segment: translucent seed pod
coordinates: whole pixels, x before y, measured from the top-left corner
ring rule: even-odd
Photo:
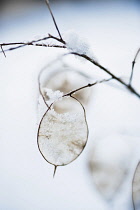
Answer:
[[[139,210],[140,210],[140,161],[136,168],[134,175],[132,186],[133,198],[133,203],[135,208]]]
[[[89,162],[89,168],[92,180],[97,189],[100,193],[106,200],[110,200],[114,198],[115,193],[117,193],[122,185],[125,181],[128,173],[129,172],[130,162],[132,155],[131,147],[128,143],[127,139],[128,138],[121,135],[113,135],[113,134],[101,140],[95,145],[90,155]]]
[[[53,68],[52,66],[48,67],[48,69],[46,67],[40,74],[39,79],[40,87],[40,91],[45,101],[47,101],[48,97],[47,98],[47,93],[46,89],[52,89],[50,90],[55,91],[59,90],[59,91],[64,93],[65,94],[69,93],[71,91],[88,84],[90,81],[89,77],[85,74],[77,70],[71,68],[71,67],[59,65],[61,66],[57,68]],[[78,91],[74,94],[74,97],[80,101],[84,106],[87,106],[90,100],[92,91],[91,88],[85,88],[85,89]],[[59,107],[65,108],[61,103],[61,107]],[[52,71],[50,71],[48,70],[51,69],[52,67]]]
[[[55,166],[63,166],[68,164],[73,161],[80,155],[84,148],[87,142],[88,134],[88,128],[86,119],[85,110],[81,103],[79,103],[79,101],[73,97],[63,97],[61,101],[54,102],[46,112],[42,118],[42,119],[39,126],[37,139],[38,145],[39,150],[46,161]],[[70,112],[66,112],[67,109],[59,110],[60,112],[56,111],[58,106],[62,104],[66,106],[68,105],[67,100],[69,103],[70,99],[73,105],[69,111]]]

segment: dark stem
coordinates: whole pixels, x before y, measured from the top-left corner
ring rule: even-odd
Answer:
[[[16,45],[20,45],[12,48],[10,48],[5,50],[5,51],[9,51],[21,48],[22,47],[29,45],[33,45],[34,43],[49,39],[52,37],[49,36],[47,37],[46,37],[36,40],[34,40],[30,42],[18,42],[8,43],[4,43],[0,44],[1,46]]]
[[[60,32],[55,19],[54,16],[50,7],[50,5],[48,0],[46,0],[46,5],[47,3],[48,8],[53,20],[55,26],[61,40],[63,40]]]
[[[61,43],[64,44],[66,43],[62,40],[56,37],[51,35],[52,34],[48,34],[48,37],[40,38],[42,39],[35,40],[28,42],[20,42],[6,43],[2,43],[0,44],[2,51],[0,51],[1,54],[1,52],[4,53],[4,51],[2,47],[4,46],[15,45],[20,45],[18,46],[6,49],[5,51],[10,51],[21,48],[27,46],[34,46],[49,47],[53,47],[62,48],[66,48],[65,46],[57,45],[41,44],[34,44],[41,41],[49,40],[47,39],[52,39],[56,40]]]
[[[57,41],[63,43],[61,44],[65,44],[65,41],[63,39],[59,39],[59,38],[54,36],[50,34],[48,34],[50,38],[57,40]]]
[[[0,45],[2,46],[15,45],[19,45],[21,46],[17,46],[17,48],[22,47],[29,45],[33,45],[33,43],[34,43],[46,40],[51,38],[51,36],[47,36],[49,37],[46,37],[35,40],[28,42],[19,42],[5,43],[1,43]],[[16,50],[16,47],[15,48]]]
[[[81,90],[95,85],[98,84],[102,83],[107,82],[113,79],[112,77],[108,79],[102,79],[104,80],[97,81],[93,83],[89,83],[88,85],[83,86],[68,93],[63,95],[63,97],[70,96],[76,92]]]
[[[137,96],[139,98],[140,98],[140,94],[138,93],[137,92],[131,85],[129,85],[122,80],[111,72],[106,68],[104,67],[94,60],[86,55],[73,52],[69,53],[70,54],[77,55],[84,58],[92,63],[104,71],[108,74],[114,79],[116,80],[123,85],[131,92]]]
[[[0,45],[1,46],[2,54],[3,52],[5,59],[6,57],[6,55],[3,49],[2,45]]]
[[[126,83],[121,79],[111,72],[106,68],[99,64],[98,62],[84,54],[80,54],[75,52],[71,52],[64,55],[68,55],[71,54],[76,55],[82,57],[87,60],[89,61],[101,69],[108,74],[114,79],[116,80],[123,85],[131,92],[137,96],[139,98],[140,98],[140,94],[130,85],[132,84],[128,84]],[[54,45],[38,44],[34,44],[35,42],[39,42],[39,41],[51,38],[56,40],[61,43],[65,44],[66,43],[62,40],[56,37],[49,34],[49,36],[42,39],[36,40],[35,40],[31,42],[23,43],[25,42],[10,43],[6,43],[0,44],[2,49],[2,51],[0,51],[1,52],[3,52],[3,50],[2,46],[18,44],[22,44],[21,45],[14,48],[10,48],[4,51],[6,51],[13,50],[18,48],[23,47],[27,45],[37,46],[48,47],[67,48],[66,47],[64,44],[63,46],[59,45]],[[137,52],[133,63],[135,63],[137,57],[140,51],[140,48]],[[134,67],[134,64],[133,65]]]
[[[55,177],[57,166],[55,164],[54,168],[53,179]]]
[[[131,86],[133,76],[134,70],[135,65],[136,61],[137,58],[139,53],[140,53],[140,48],[139,48],[135,56],[133,61],[132,62],[132,68],[129,82],[129,86]]]

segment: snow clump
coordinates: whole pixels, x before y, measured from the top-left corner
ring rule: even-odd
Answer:
[[[58,91],[60,90],[54,91],[51,89],[45,88],[45,91],[44,89],[46,96],[47,100],[46,101],[48,105],[50,105],[55,102],[61,100],[63,95],[64,95],[63,92]]]
[[[93,53],[90,46],[86,40],[85,42],[85,38],[81,37],[78,33],[72,30],[65,32],[64,37],[64,41],[65,39],[67,49],[71,52],[75,52],[75,53],[87,55],[89,57],[93,58]]]

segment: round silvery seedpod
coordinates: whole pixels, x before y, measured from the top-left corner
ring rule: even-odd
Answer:
[[[83,86],[88,84],[90,80],[90,78],[85,73],[81,72],[78,70],[66,65],[62,65],[62,63],[56,63],[58,64],[57,66],[53,65],[52,65],[45,67],[44,68],[40,73],[39,76],[40,92],[46,102],[48,100],[47,89],[51,89],[53,91],[59,91],[64,93],[65,94],[70,92]],[[91,88],[87,88],[80,90],[75,93],[74,96],[77,99],[85,106],[88,104],[89,100],[91,97]],[[61,106],[57,108],[65,108],[61,103]],[[68,106],[67,104],[67,109],[69,109]],[[71,109],[71,106],[69,102],[70,107]]]
[[[55,166],[63,166],[68,164],[74,160],[80,155],[84,148],[87,142],[88,134],[88,127],[87,125],[85,112],[84,108],[78,100],[73,97],[63,97],[61,101],[54,102],[46,112],[42,118],[42,119],[39,126],[38,133],[38,146],[40,151],[42,155],[45,159],[46,161]],[[58,110],[56,106],[60,106],[61,103],[66,105],[66,107],[68,103],[65,102],[71,100],[71,104],[73,104],[70,111],[66,113],[65,109],[58,113],[56,110]]]

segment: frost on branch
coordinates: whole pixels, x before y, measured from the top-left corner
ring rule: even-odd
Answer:
[[[86,121],[85,112],[83,107],[82,106],[76,99],[72,98],[70,99],[75,103],[79,106],[78,110],[73,107],[71,107],[71,112],[63,112],[59,113],[55,111],[55,107],[61,103],[63,103],[69,99],[67,98],[63,98],[62,101],[55,102],[54,105],[55,105],[53,110],[52,106],[44,115],[40,123],[38,133],[38,146],[41,153],[45,159],[47,161],[52,164],[56,166],[60,166],[68,164],[77,158],[83,150],[86,144],[88,135],[88,129]]]
[[[88,56],[92,58],[93,57],[93,53],[90,46],[86,40],[85,42],[85,38],[81,37],[79,34],[72,30],[68,31],[64,34],[64,41],[65,39],[67,49],[71,51],[69,52],[75,52],[79,54],[83,54]]]
[[[133,184],[132,189],[133,187],[132,191],[133,189],[133,200],[135,207],[139,209],[138,207],[140,206],[140,162],[137,167],[134,175]]]

